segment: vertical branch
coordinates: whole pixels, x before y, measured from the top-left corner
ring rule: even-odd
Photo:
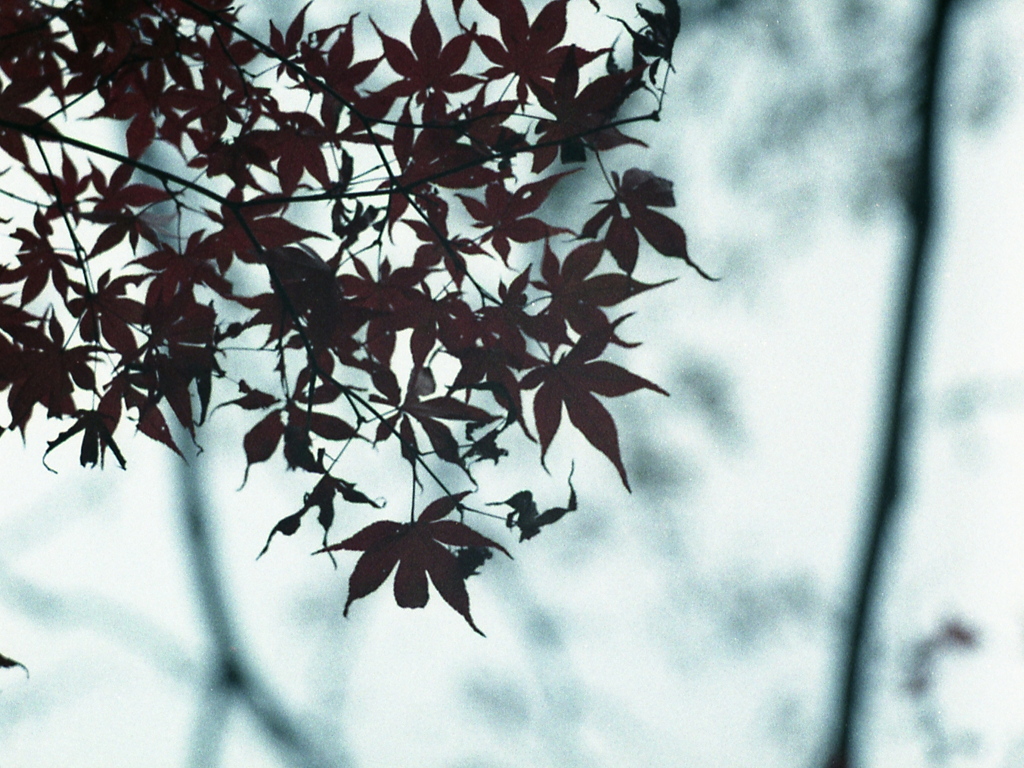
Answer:
[[[203,693],[195,718],[195,723],[192,732],[188,768],[210,768],[220,765],[220,752],[230,713],[230,694],[215,684]]]
[[[345,756],[331,757],[326,754],[286,707],[252,669],[245,657],[226,598],[223,580],[219,571],[213,538],[209,527],[207,507],[201,491],[202,480],[194,462],[180,462],[179,482],[183,528],[201,608],[213,646],[214,668],[210,675],[211,694],[203,699],[204,711],[199,712],[192,759],[210,767],[219,764],[213,755],[199,753],[219,752],[220,730],[227,722],[227,708],[236,701],[246,707],[290,763],[298,768],[340,768],[350,763]]]
[[[931,21],[924,35],[917,111],[920,128],[920,137],[912,171],[912,182],[907,201],[911,230],[911,246],[901,295],[903,302],[895,334],[891,375],[882,424],[883,444],[863,551],[858,561],[860,565],[847,644],[836,740],[829,768],[851,768],[853,740],[863,709],[867,658],[866,647],[877,611],[881,570],[901,490],[906,461],[910,411],[909,394],[916,370],[922,322],[924,285],[928,257],[932,244],[937,155],[935,147],[940,105],[937,98],[942,54],[945,47],[954,0],[936,0]]]

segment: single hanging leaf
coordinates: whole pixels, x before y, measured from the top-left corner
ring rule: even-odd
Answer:
[[[403,524],[391,521],[377,521],[340,543],[323,548],[314,554],[344,550],[363,551],[349,579],[349,592],[344,611],[346,616],[351,603],[370,594],[380,587],[397,566],[394,584],[395,603],[404,608],[423,608],[429,600],[427,577],[444,600],[461,615],[478,634],[484,635],[472,620],[463,572],[456,555],[449,547],[486,547],[498,549],[512,557],[503,547],[460,522],[442,519],[452,512],[469,491],[437,499],[425,508],[415,522]]]
[[[523,389],[539,388],[534,398],[534,413],[543,458],[560,425],[563,404],[572,423],[592,445],[604,454],[615,466],[626,489],[630,490],[627,474],[620,455],[617,430],[613,418],[594,395],[617,397],[642,389],[648,389],[668,396],[667,392],[657,385],[610,362],[594,359],[603,352],[614,334],[614,324],[605,330],[592,332],[581,337],[574,347],[556,362],[540,366],[528,372],[521,382]]]
[[[247,461],[243,484],[247,481],[248,471],[252,464],[268,460],[276,450],[284,433],[285,428],[281,417],[282,411],[278,409],[268,414],[248,431],[243,440],[243,445]]]
[[[613,174],[618,199],[625,205],[631,217],[628,221],[658,252],[666,256],[682,259],[705,279],[714,280],[689,257],[685,232],[681,226],[666,216],[649,208],[654,207],[670,207],[675,205],[672,183],[649,172],[633,168],[624,173],[620,183],[617,174]],[[614,235],[618,249],[626,248],[623,233],[618,230]],[[613,234],[610,227],[608,236],[609,246],[611,250]],[[618,260],[620,255],[613,250]]]

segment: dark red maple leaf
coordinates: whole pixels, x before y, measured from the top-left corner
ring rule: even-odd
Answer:
[[[602,243],[587,243],[579,246],[570,252],[561,264],[548,243],[546,243],[542,265],[542,281],[535,281],[534,285],[549,292],[552,298],[543,316],[553,321],[546,324],[547,328],[557,329],[556,333],[540,339],[552,345],[567,344],[566,325],[581,335],[606,329],[610,323],[602,308],[613,306],[641,293],[672,281],[653,284],[642,283],[625,274],[611,273],[592,275],[600,261],[604,248]]]
[[[273,109],[273,118],[277,127],[272,131],[251,131],[249,136],[253,144],[263,152],[268,162],[276,162],[281,191],[284,195],[293,195],[305,171],[324,188],[331,186],[331,181],[324,158],[324,147],[331,138],[330,132],[313,117],[303,112],[289,112]]]
[[[433,109],[443,108],[447,101],[447,94],[462,92],[482,82],[477,78],[460,72],[468,56],[473,38],[467,33],[459,34],[442,47],[441,37],[427,4],[426,0],[422,0],[420,11],[413,24],[410,37],[411,49],[398,40],[385,34],[374,24],[382,43],[385,59],[401,78],[385,88],[381,93],[393,98],[415,95],[421,103],[430,99],[435,102]]]
[[[42,172],[37,171],[26,164],[25,169],[36,181],[42,190],[49,195],[55,195],[65,209],[77,207],[77,197],[84,193],[91,183],[91,173],[81,177],[71,157],[64,151],[60,175],[51,172],[49,166]],[[56,217],[57,213],[56,203],[51,211],[51,217]]]
[[[46,324],[49,335],[38,334],[38,347],[24,349],[14,357],[13,365],[3,374],[11,383],[7,404],[11,415],[11,426],[24,430],[35,404],[46,406],[48,416],[71,416],[76,410],[73,395],[77,389],[95,393],[96,379],[92,364],[98,349],[93,345],[65,345],[64,330],[53,315]]]
[[[35,73],[19,77],[15,76],[8,70],[9,84],[0,90],[0,114],[14,124],[51,126],[40,114],[22,105],[32,102],[48,87],[52,86],[52,81],[46,77]],[[14,130],[0,129],[0,149],[27,166],[29,159],[22,135]],[[6,50],[0,49],[9,56],[14,52],[8,48],[18,39],[24,41],[37,36],[24,33],[28,30],[16,30],[15,26],[4,24],[6,34],[0,38],[0,43]],[[36,58],[41,51],[36,50],[22,60]]]
[[[325,473],[314,487],[312,491],[305,495],[303,505],[298,511],[280,520],[271,531],[264,547],[256,558],[258,559],[266,553],[275,534],[279,533],[289,537],[296,533],[305,514],[314,507],[320,508],[317,519],[323,531],[324,538],[323,545],[327,545],[326,538],[333,523],[335,515],[334,500],[339,493],[345,501],[373,506],[378,509],[381,505],[356,489],[353,483]]]
[[[528,353],[526,336],[542,341],[557,334],[562,327],[555,328],[543,318],[525,313],[530,269],[529,266],[508,285],[500,284],[498,293],[501,304],[482,307],[477,311],[472,332],[454,340],[446,340],[446,351],[459,360],[460,368],[449,390],[482,390],[490,392],[498,404],[508,411],[508,421],[518,421],[528,438],[533,439],[524,419],[517,371],[536,366],[543,361]]]
[[[528,215],[539,209],[558,181],[574,172],[567,172],[552,175],[539,181],[519,187],[514,193],[510,193],[502,180],[495,181],[486,186],[484,203],[465,195],[458,195],[469,213],[477,220],[474,226],[488,230],[482,236],[484,242],[489,241],[507,265],[510,251],[509,239],[521,243],[533,242],[555,234],[569,232],[564,228],[552,226],[537,218]]]
[[[420,198],[421,205],[426,201],[430,201],[430,209],[441,214],[429,225],[423,221],[417,221],[407,218],[403,220],[416,234],[423,244],[418,247],[415,254],[414,265],[423,268],[429,268],[442,263],[452,278],[457,288],[461,288],[468,271],[466,255],[480,255],[488,253],[470,238],[449,235],[447,221],[448,205],[439,199]]]
[[[428,312],[425,307],[432,302],[419,287],[427,274],[427,270],[418,266],[402,267],[393,270],[388,259],[384,257],[379,266],[376,279],[361,259],[355,257],[351,260],[357,274],[344,274],[339,279],[340,285],[353,302],[369,315],[365,345],[368,352],[380,363],[388,365],[394,352],[396,333],[401,330],[416,327]]]
[[[382,585],[397,565],[394,587],[395,602],[403,608],[421,608],[427,604],[429,597],[427,577],[444,600],[463,617],[478,634],[484,635],[472,620],[464,576],[456,555],[449,547],[486,547],[498,549],[511,557],[505,548],[462,523],[442,519],[453,511],[469,491],[436,499],[426,506],[414,523],[376,521],[342,542],[320,549],[317,553],[345,550],[363,551],[349,579],[349,590],[344,612],[346,616],[351,603],[372,593]]]
[[[284,36],[271,20],[269,24],[269,43],[274,52],[283,58],[290,58],[296,55],[300,41],[303,37],[306,13],[313,0],[309,1],[301,9],[292,21]],[[279,72],[283,72],[287,69],[282,66]]]
[[[200,247],[203,232],[195,232],[190,236],[186,248],[180,253],[172,247],[165,245],[132,262],[145,268],[152,277],[146,292],[146,305],[151,307],[157,305],[181,300],[181,296],[186,293],[192,295],[197,285],[206,285],[224,296],[231,296],[232,290],[231,283],[218,273],[215,262],[211,262],[209,249]]]
[[[5,270],[0,278],[3,283],[13,283],[24,280],[21,290],[21,304],[26,305],[34,299],[51,283],[63,297],[67,297],[70,286],[68,268],[77,266],[74,257],[53,246],[50,241],[53,230],[43,211],[39,210],[33,215],[34,231],[19,227],[13,233],[12,238],[21,242],[21,247],[16,255],[20,265]]]
[[[247,480],[248,471],[252,464],[266,461],[273,455],[284,437],[284,456],[290,469],[302,469],[319,474],[325,473],[322,464],[312,453],[311,433],[331,441],[346,441],[358,438],[358,431],[342,419],[332,414],[318,411],[309,411],[292,406],[273,410],[267,414],[248,431],[243,439],[243,446],[247,461],[243,486]],[[269,399],[269,395],[247,388],[246,394],[234,402],[248,409],[261,408]]]
[[[171,298],[168,303],[148,303],[143,311],[143,323],[149,326],[149,336],[139,352],[138,358],[127,362],[132,387],[144,395],[140,406],[140,429],[147,430],[142,418],[162,399],[166,400],[181,425],[193,435],[196,426],[202,424],[208,411],[213,375],[223,373],[216,359],[214,340],[216,313],[212,305],[197,303],[189,292],[182,292]],[[197,419],[194,414],[191,388],[194,384],[201,410]],[[162,441],[173,447],[169,434],[157,425]],[[156,415],[149,414],[149,419],[157,419]]]
[[[689,257],[685,232],[681,226],[664,215],[650,209],[654,207],[671,207],[675,205],[672,182],[641,169],[631,168],[622,175],[621,180],[616,172],[611,172],[615,197],[600,201],[604,206],[584,226],[580,234],[587,238],[595,238],[606,222],[610,222],[604,243],[624,272],[631,273],[635,266],[638,249],[638,232],[659,252],[670,257],[681,258],[704,278],[714,280]],[[625,219],[622,214],[623,205],[630,217]]]
[[[523,3],[504,0],[480,0],[481,6],[500,21],[500,40],[484,35],[476,35],[475,40],[482,51],[495,65],[483,73],[486,78],[497,80],[513,74],[518,79],[516,96],[520,103],[527,103],[530,87],[546,88],[555,77],[572,47],[559,45],[565,36],[567,0],[554,0],[543,7],[530,25]],[[577,48],[574,55],[577,66],[581,66],[599,55],[603,51],[592,52]]]
[[[100,276],[93,291],[73,281],[70,286],[80,296],[68,299],[67,306],[72,315],[79,318],[79,332],[84,341],[96,343],[102,338],[112,350],[126,357],[132,357],[138,348],[136,337],[130,326],[140,324],[143,313],[143,304],[127,296],[128,290],[143,280],[141,276],[122,275],[111,280],[111,274],[108,270]]]
[[[633,70],[608,74],[589,83],[578,94],[580,62],[573,45],[566,54],[552,86],[532,86],[536,96],[542,107],[553,115],[553,120],[539,120],[535,129],[545,146],[535,150],[533,172],[542,170],[552,163],[561,146],[561,162],[581,162],[585,160],[585,148],[608,149],[628,143],[645,146],[644,142],[625,135],[614,127],[601,128],[611,121],[622,103],[627,85],[638,74]]]
[[[311,92],[321,96],[321,119],[325,127],[336,130],[344,103],[339,98],[348,104],[359,103],[361,108],[366,108],[363,97],[356,89],[374,70],[383,58],[383,56],[353,62],[355,51],[353,36],[353,14],[346,23],[312,33],[307,41],[302,43],[299,61],[309,74],[327,84],[331,92],[324,92],[311,88]],[[391,103],[371,94],[370,100],[381,105],[375,109],[371,107],[367,110],[372,113],[386,112]],[[334,39],[326,53],[323,49],[333,37]]]
[[[530,371],[523,378],[521,384],[524,391],[540,386],[534,398],[534,413],[543,458],[560,425],[563,404],[572,423],[592,445],[608,457],[618,471],[625,487],[630,490],[627,475],[620,454],[617,431],[613,418],[595,396],[617,397],[642,389],[649,389],[667,396],[667,392],[657,385],[610,362],[596,359],[606,348],[615,330],[613,325],[607,329],[588,333],[557,361],[543,365]]]
[[[283,435],[285,427],[282,418],[282,409],[277,409],[267,414],[248,431],[243,439],[243,447],[247,462],[243,484],[247,481],[248,472],[252,464],[266,461],[275,453]]]
[[[48,442],[48,446],[43,459],[53,450],[79,432],[84,433],[80,453],[80,466],[95,466],[98,462],[102,465],[108,447],[112,451],[122,469],[126,469],[126,462],[111,433],[112,419],[107,415],[97,411],[78,411],[75,415],[77,420],[74,425],[60,434],[56,439]]]
[[[482,409],[468,404],[449,396],[441,396],[423,400],[416,398],[408,398],[402,410],[414,418],[424,430],[436,454],[445,461],[461,465],[463,461],[459,454],[458,444],[450,430],[441,420],[459,420],[481,424],[493,421],[495,417]]]
[[[114,248],[127,236],[133,251],[137,248],[140,236],[157,248],[160,243],[159,236],[143,212],[147,207],[170,199],[166,191],[144,183],[128,183],[135,169],[131,165],[123,164],[110,175],[109,185],[102,171],[94,167],[91,174],[92,181],[97,193],[95,206],[92,211],[82,212],[82,218],[109,226],[98,236],[90,253],[90,258]],[[140,208],[144,210],[132,212],[131,208]]]
[[[378,369],[374,381],[379,390],[386,393],[384,397],[370,395],[372,401],[392,406],[396,409],[393,415],[381,421],[377,428],[376,442],[386,439],[398,432],[402,441],[403,454],[409,461],[416,461],[420,454],[410,418],[418,424],[426,435],[437,456],[447,462],[464,466],[457,441],[444,421],[460,421],[483,424],[493,421],[496,417],[482,409],[447,395],[427,398],[434,390],[434,378],[429,369],[416,369],[412,371],[404,400],[400,404],[397,381],[388,369]]]

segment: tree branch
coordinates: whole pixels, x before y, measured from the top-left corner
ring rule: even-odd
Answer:
[[[923,313],[924,286],[934,231],[933,224],[937,156],[935,147],[941,104],[937,98],[942,54],[945,47],[954,0],[936,0],[932,18],[923,38],[921,88],[917,109],[920,122],[920,137],[914,162],[912,185],[906,202],[911,225],[911,246],[901,294],[903,302],[897,327],[884,417],[881,424],[884,443],[874,489],[863,552],[859,560],[860,568],[848,636],[840,701],[841,707],[830,768],[851,768],[853,742],[863,709],[867,658],[866,646],[878,608],[881,571],[902,488],[906,463],[910,413],[910,389],[916,373]]]
[[[224,696],[234,697],[247,708],[292,764],[300,768],[341,768],[350,764],[345,756],[329,757],[253,670],[242,649],[227,602],[209,526],[206,505],[201,493],[202,482],[194,463],[180,462],[179,482],[182,500],[181,511],[187,548],[191,557],[196,589],[212,642],[215,667],[211,673],[211,687],[221,695],[204,699],[214,710],[213,715],[224,720]],[[218,741],[216,734],[200,728],[203,741],[214,748]],[[205,755],[207,765],[217,765]],[[193,754],[194,761],[201,756]]]

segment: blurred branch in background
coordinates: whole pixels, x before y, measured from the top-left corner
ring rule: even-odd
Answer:
[[[318,741],[259,676],[248,659],[235,625],[225,587],[217,562],[217,548],[213,541],[198,459],[180,463],[181,511],[186,548],[190,557],[197,595],[210,639],[213,662],[209,666],[207,691],[202,700],[193,734],[190,764],[196,768],[210,768],[219,764],[220,745],[227,724],[230,707],[237,704],[248,710],[290,764],[300,768],[343,768],[351,763],[343,756],[329,757]]]
[[[858,733],[869,674],[865,668],[870,661],[866,648],[879,602],[881,577],[893,522],[899,505],[906,466],[911,402],[910,394],[916,372],[922,327],[925,280],[928,272],[928,259],[933,245],[937,157],[936,144],[942,105],[937,97],[941,81],[942,54],[946,50],[954,0],[936,0],[930,23],[923,36],[917,116],[920,122],[918,145],[913,162],[911,182],[906,202],[910,232],[910,251],[899,298],[903,301],[898,315],[888,389],[882,423],[882,452],[867,525],[863,550],[854,562],[859,569],[855,583],[852,616],[841,685],[836,747],[829,768],[849,768],[854,765],[854,740]]]

